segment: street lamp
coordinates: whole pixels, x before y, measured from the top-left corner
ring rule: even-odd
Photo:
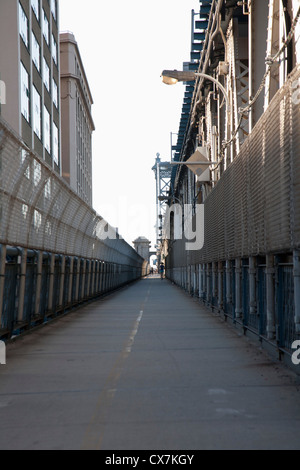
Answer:
[[[226,101],[227,109],[230,113],[230,105],[228,95],[223,85],[217,80],[213,77],[209,75],[203,73],[190,71],[164,70],[161,75],[163,82],[168,85],[173,85],[179,82],[184,82],[195,81],[197,77],[201,77],[211,81],[215,83],[216,85],[222,92]]]

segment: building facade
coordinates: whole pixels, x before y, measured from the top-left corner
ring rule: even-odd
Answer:
[[[0,79],[5,88],[5,104],[1,104],[1,116],[22,139],[29,149],[33,151],[55,171],[60,175],[61,169],[60,146],[60,85],[59,42],[59,7],[58,0],[1,0],[0,11]]]
[[[60,35],[61,90],[62,142],[62,176],[76,193],[87,203],[92,207],[92,133],[95,129],[91,111],[93,100],[87,79],[77,43],[72,33],[67,32]]]

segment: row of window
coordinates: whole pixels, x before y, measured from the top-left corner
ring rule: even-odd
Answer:
[[[34,33],[32,31],[32,59],[35,66],[39,73],[41,73],[41,49],[39,44]],[[44,82],[48,91],[49,91],[50,73],[50,69],[44,56],[43,59],[43,74]],[[56,87],[57,89],[57,84]]]
[[[29,22],[21,4],[19,2],[19,29],[20,35],[26,47],[29,48]],[[48,19],[46,14],[44,10],[42,10],[42,30],[43,36],[48,46],[50,47],[50,27]],[[33,32],[32,34],[32,55],[35,55],[37,63],[41,61],[37,58],[40,56],[40,47],[38,42]],[[58,46],[53,34],[51,36],[51,47],[52,57],[55,64],[58,65]]]
[[[40,21],[40,0],[31,0],[31,5],[35,15],[38,22]],[[51,10],[54,20],[57,21],[57,1],[55,0],[50,0]]]
[[[89,203],[91,202],[92,194],[92,189],[88,178],[83,174],[79,165],[77,167],[77,192],[80,196],[84,200]]]
[[[48,153],[51,154],[51,130],[52,132],[52,154],[54,162],[58,165],[59,163],[59,141],[58,128],[54,122],[52,122],[52,130],[50,123],[50,114],[45,104],[42,111],[41,97],[35,86],[32,84],[32,93],[30,96],[29,76],[22,62],[20,67],[21,71],[21,112],[25,119],[30,123],[30,116],[31,96],[32,98],[32,127],[34,132],[41,141],[42,139],[42,122],[43,124],[43,144]],[[43,116],[41,115],[43,110]]]
[[[77,93],[76,109],[77,123],[77,151],[78,155],[81,159],[83,164],[87,167],[89,171],[91,171],[90,167],[91,153],[91,131],[87,121],[85,112],[81,104],[79,97]]]
[[[32,33],[32,59],[38,71],[41,72],[40,48],[38,43],[33,32]],[[43,81],[46,88],[50,94],[50,69],[44,56],[43,58],[43,65],[42,69]],[[58,87],[54,78],[52,78],[52,96],[53,102],[58,110],[59,99],[58,101]]]

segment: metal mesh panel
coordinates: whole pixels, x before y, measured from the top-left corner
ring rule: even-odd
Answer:
[[[44,162],[40,160],[38,156],[28,150],[21,142],[19,138],[0,117],[0,244],[19,246],[72,256],[77,256],[139,267],[143,265],[144,261],[133,248],[118,236],[113,228],[108,226],[110,230],[110,239],[105,238],[103,219],[78,197],[58,175]]]
[[[300,101],[299,94],[300,66],[297,66],[284,86],[275,96],[267,109],[243,145],[239,154],[225,172],[205,201],[205,243],[202,250],[190,252],[187,260],[185,248],[185,240],[179,240],[174,242],[168,263],[168,267],[205,262],[254,256],[262,254],[291,251],[300,247]]]

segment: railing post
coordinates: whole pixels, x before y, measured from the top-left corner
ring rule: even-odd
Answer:
[[[95,261],[96,271],[95,288],[95,294],[97,295],[99,293],[100,289],[99,285],[100,275],[100,261],[96,260],[98,261]]]
[[[255,257],[250,257],[249,260],[249,291],[250,311],[250,315],[255,315],[257,311],[256,292],[256,261]]]
[[[208,262],[206,265],[206,290],[207,288],[206,297],[206,302],[209,304],[211,301],[211,278],[210,274],[211,274],[210,264]]]
[[[18,304],[18,322],[22,322],[23,320],[24,303],[25,293],[26,278],[27,262],[27,248],[23,248],[21,252],[21,256],[20,277],[19,287]]]
[[[223,294],[223,263],[220,261],[218,264],[218,307],[220,311],[224,309]]]
[[[75,298],[74,300],[77,302],[79,299],[79,291],[80,273],[80,266],[81,260],[79,257],[77,260],[77,264],[76,281]]]
[[[295,313],[295,329],[297,334],[299,335],[300,333],[300,251],[296,250],[295,249],[293,256],[293,260],[294,268],[293,272],[294,280],[294,293]]]
[[[114,264],[114,286],[112,287],[116,288],[117,286],[117,266],[118,265]]]
[[[60,283],[59,302],[59,308],[62,308],[63,304],[64,286],[65,274],[65,270],[66,260],[65,256],[62,256],[61,263],[60,279]]]
[[[198,297],[201,298],[202,298],[202,266],[200,263],[198,266],[199,277],[198,278]]]
[[[107,264],[107,290],[109,293],[111,286],[111,264],[109,261]]]
[[[217,284],[216,280],[217,270],[217,264],[216,262],[212,262],[212,271],[211,269],[212,275],[212,304],[215,302],[213,302],[217,295]]]
[[[230,260],[226,260],[226,302],[229,307],[232,308],[232,290],[233,288],[231,280],[231,273],[232,269]]]
[[[6,245],[0,245],[0,327],[2,323],[3,300],[4,296],[5,277],[6,257]]]
[[[71,304],[72,300],[72,291],[74,279],[73,280],[74,275],[73,271],[74,267],[74,257],[71,257],[70,260],[70,265],[69,278],[68,295],[68,304]]]
[[[274,276],[275,272],[274,265],[274,255],[267,255],[266,258],[266,299],[267,307],[266,305],[267,311],[267,335],[268,339],[274,339],[276,330],[275,321],[275,293]]]
[[[203,287],[202,289],[203,297],[202,297],[205,302],[207,299],[207,282],[206,269],[206,265],[204,262],[202,265],[202,273]]]
[[[40,315],[40,299],[41,295],[42,277],[43,254],[43,253],[40,249],[37,255],[37,268],[36,283],[36,287],[35,308],[35,315],[38,316]]]
[[[103,265],[103,292],[105,292],[106,294],[107,288],[107,262],[104,262]]]
[[[50,258],[50,265],[49,282],[48,301],[48,312],[51,312],[53,308],[53,298],[54,284],[55,264],[55,254],[51,253]]]
[[[91,278],[90,295],[93,296],[94,296],[96,292],[95,288],[96,270],[96,262],[95,260],[91,260]]]
[[[84,299],[85,295],[85,290],[86,276],[86,272],[87,260],[85,259],[83,260],[82,261],[82,273],[81,284],[81,288],[80,297],[77,298],[77,300],[79,300]]]
[[[102,262],[100,262],[100,276],[99,289],[99,293],[102,294],[103,292],[103,279],[104,263]]]
[[[242,316],[242,305],[241,286],[241,272],[242,274],[241,259],[237,257],[236,262],[236,266],[235,270],[236,282],[236,307],[235,311],[236,315],[235,314],[236,318],[241,318]]]

